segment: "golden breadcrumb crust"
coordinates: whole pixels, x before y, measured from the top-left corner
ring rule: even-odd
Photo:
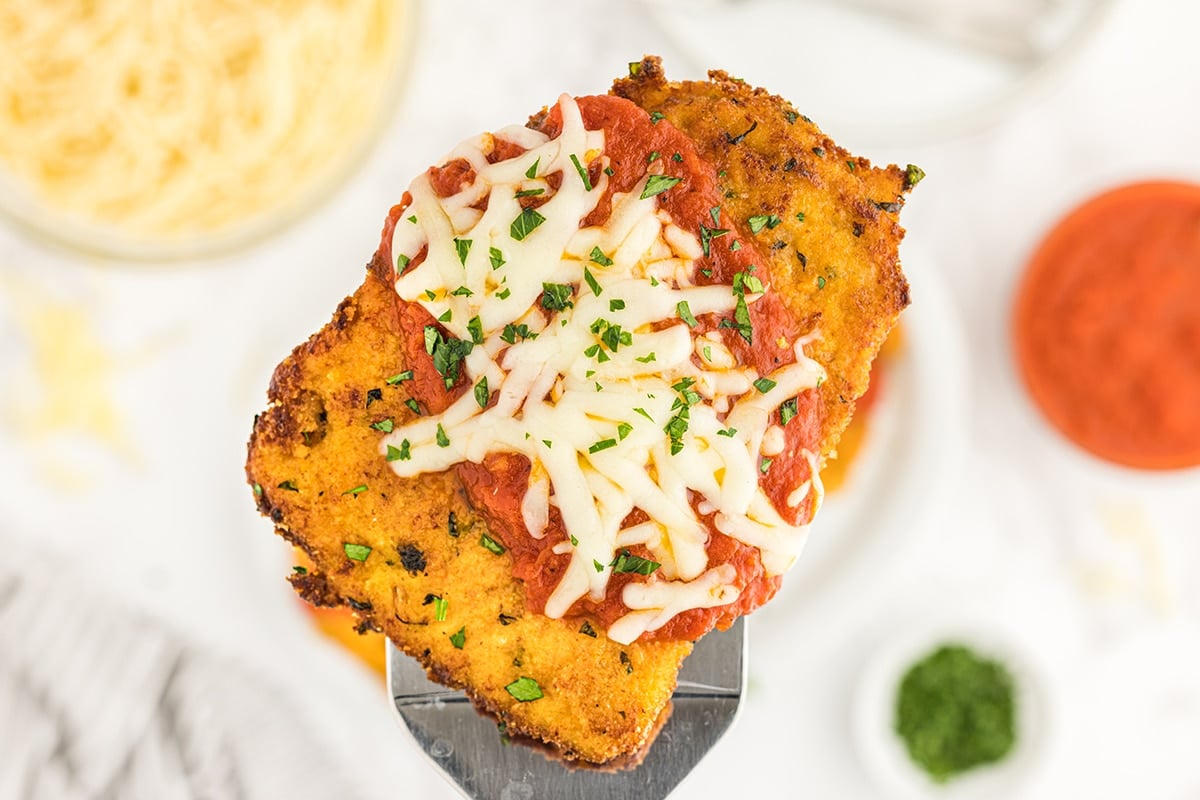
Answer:
[[[269,407],[255,419],[246,468],[261,512],[272,520],[280,534],[307,552],[315,568],[290,580],[315,605],[350,605],[361,620],[360,628],[380,630],[423,664],[434,680],[465,690],[478,707],[496,716],[508,730],[549,743],[564,757],[600,765],[636,753],[645,746],[665,712],[690,642],[636,642],[625,647],[579,625],[526,612],[521,584],[512,577],[509,554],[497,555],[479,544],[486,525],[467,503],[453,473],[399,479],[379,453],[381,429],[410,420],[405,384],[389,385],[385,379],[407,368],[402,356],[394,292],[379,276],[389,272],[373,263],[362,286],[339,306],[331,322],[279,364],[269,390]],[[895,251],[902,234],[895,217],[905,190],[903,170],[878,169],[845,153],[783,101],[716,72],[708,82],[666,83],[657,59],[648,58],[613,90],[649,111],[658,111],[695,140],[702,154],[724,173],[725,209],[771,261],[776,286],[793,312],[822,334],[809,353],[827,368],[823,456],[831,451],[866,383],[870,362],[908,299]],[[545,696],[533,702],[518,702],[504,688],[524,675],[536,680]],[[752,235],[744,220],[773,213],[783,222]],[[371,547],[364,561],[348,557],[345,544]]]

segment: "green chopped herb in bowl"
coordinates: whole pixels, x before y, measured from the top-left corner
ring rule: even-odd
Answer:
[[[1017,718],[1016,690],[1009,670],[999,662],[983,656],[960,644],[944,644],[914,663],[903,675],[896,694],[894,729],[901,738],[910,757],[936,782],[943,783],[976,767],[1002,761],[1010,754],[1016,742]]]

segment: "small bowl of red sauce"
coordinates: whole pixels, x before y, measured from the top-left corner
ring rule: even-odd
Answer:
[[[1012,321],[1017,368],[1036,406],[1053,426],[1078,447],[1106,461],[1142,470],[1174,470],[1200,466],[1200,185],[1170,181],[1150,181],[1119,186],[1087,200],[1059,221],[1036,248],[1019,286]]]

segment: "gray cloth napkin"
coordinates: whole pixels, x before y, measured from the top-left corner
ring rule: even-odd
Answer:
[[[80,588],[78,577],[26,561],[19,566],[0,565],[0,799],[13,800],[228,798],[354,798],[361,794],[316,738],[296,699],[251,670],[193,646],[165,627]]]

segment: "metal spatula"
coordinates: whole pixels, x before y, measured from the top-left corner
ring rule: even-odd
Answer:
[[[747,634],[744,619],[739,619],[727,632],[713,632],[701,640],[682,668],[670,716],[641,765],[634,769],[610,773],[569,768],[526,746],[504,742],[494,721],[478,714],[463,693],[431,682],[418,663],[387,643],[387,680],[398,716],[431,762],[467,797],[476,800],[659,800],[668,796],[731,726],[738,712],[746,684]]]

